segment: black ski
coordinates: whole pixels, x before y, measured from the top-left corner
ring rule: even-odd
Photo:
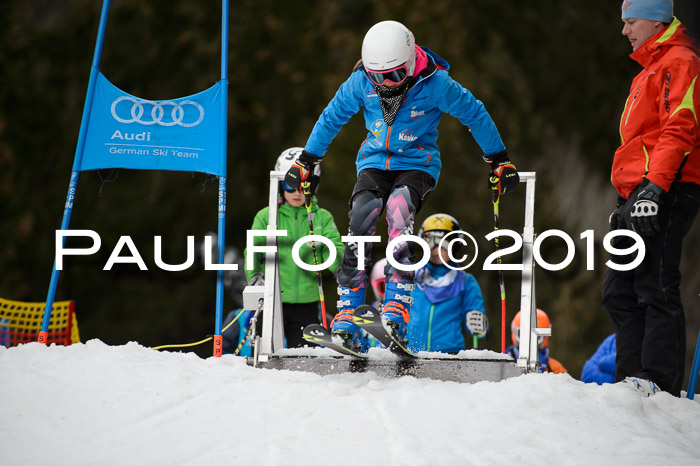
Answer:
[[[416,355],[409,350],[407,346],[407,342],[398,338],[386,329],[382,323],[380,312],[370,305],[360,305],[354,312],[353,321],[358,325],[376,338],[390,350],[394,353],[401,356],[416,357]]]
[[[342,345],[335,343],[329,330],[318,324],[312,324],[303,329],[303,337],[305,341],[321,346],[329,348],[345,355],[366,359],[368,356],[362,353],[356,352]]]

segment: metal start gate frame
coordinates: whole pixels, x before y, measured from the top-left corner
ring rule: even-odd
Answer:
[[[536,172],[520,172],[520,182],[526,185],[524,218],[522,256],[521,301],[520,299],[521,324],[519,344],[519,357],[516,363],[525,373],[539,371],[539,365],[537,341],[539,336],[551,336],[551,328],[537,328],[536,316],[535,265],[533,254],[533,246],[536,235],[534,231],[534,213]]]
[[[284,342],[278,255],[276,251],[277,237],[272,235],[267,237],[266,248],[276,247],[266,251],[265,275],[266,279],[264,286],[247,286],[243,292],[244,310],[256,310],[262,303],[263,322],[262,335],[253,338],[253,355],[250,361],[254,367],[261,366],[276,368],[283,368],[328,373],[328,367],[334,367],[341,371],[359,371],[347,365],[337,364],[343,359],[331,358],[331,362],[310,363],[308,358],[277,357],[275,353],[284,347]],[[497,363],[492,374],[485,374],[484,380],[498,380],[522,373],[539,371],[540,365],[538,359],[537,336],[551,336],[551,328],[537,328],[536,316],[535,283],[535,264],[533,254],[534,234],[534,212],[536,172],[520,172],[520,182],[525,184],[525,205],[523,234],[521,294],[520,298],[521,324],[519,348],[519,357],[515,364],[517,369],[509,370],[501,360],[470,360],[482,369],[485,362]],[[284,172],[270,171],[270,178],[268,231],[277,229],[279,183],[285,176]],[[462,359],[434,359],[429,363],[432,367],[439,361],[446,364],[464,364],[471,361]],[[421,368],[424,361],[418,360],[411,366]],[[296,359],[292,364],[284,364],[283,359]],[[415,370],[406,372],[412,375],[422,376]],[[401,375],[403,371],[389,371],[384,372]],[[473,376],[467,381],[476,381]],[[379,364],[387,365],[386,360]]]

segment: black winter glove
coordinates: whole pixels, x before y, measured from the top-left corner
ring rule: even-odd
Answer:
[[[318,157],[304,150],[302,153],[292,165],[287,172],[284,179],[285,183],[291,188],[297,190],[301,187],[302,182],[306,181],[310,173],[312,173],[316,165],[320,164],[321,158]]]
[[[633,229],[642,236],[652,236],[660,231],[660,227],[658,217],[659,207],[661,203],[661,196],[664,192],[663,188],[646,179],[641,185],[642,189],[637,196],[637,200],[634,202],[630,216]]]
[[[510,193],[516,189],[519,183],[519,176],[516,167],[512,164],[506,151],[504,151],[494,154],[484,156],[484,160],[491,165],[488,182],[488,187],[499,195]]]

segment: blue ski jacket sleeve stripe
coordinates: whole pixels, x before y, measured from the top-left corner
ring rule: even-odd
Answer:
[[[375,168],[385,170],[407,170],[418,169],[429,173],[437,182],[442,165],[439,149],[437,145],[438,125],[443,114],[448,113],[470,128],[472,135],[481,148],[484,154],[489,155],[506,149],[493,121],[482,103],[473,96],[471,92],[452,79],[446,70],[433,66],[431,73],[423,73],[418,81],[409,89],[392,125],[387,125],[384,121],[378,97],[374,88],[362,67],[353,72],[340,87],[317,121],[305,146],[307,151],[320,157],[324,156],[331,142],[346,123],[362,108],[367,134],[357,153],[357,173],[366,168]],[[424,49],[433,63],[439,63],[445,69],[446,62],[429,50]]]

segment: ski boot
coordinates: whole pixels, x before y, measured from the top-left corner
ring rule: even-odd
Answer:
[[[630,389],[636,393],[641,397],[649,397],[661,391],[657,384],[653,381],[638,377],[626,377],[625,379],[617,383],[618,384],[625,387]]]
[[[386,286],[384,301],[381,307],[381,316],[383,324],[388,331],[392,333],[395,338],[407,347],[406,331],[407,333],[407,323],[410,318],[410,309],[413,299],[410,295],[415,286],[413,283],[389,282]]]
[[[338,312],[331,323],[331,334],[334,340],[341,339],[337,343],[353,351],[361,352],[362,348],[361,335],[361,328],[353,321],[353,313],[356,308],[364,303],[365,295],[365,287],[361,286],[356,288],[351,288],[340,286],[338,288],[338,295],[340,299],[337,303]]]

